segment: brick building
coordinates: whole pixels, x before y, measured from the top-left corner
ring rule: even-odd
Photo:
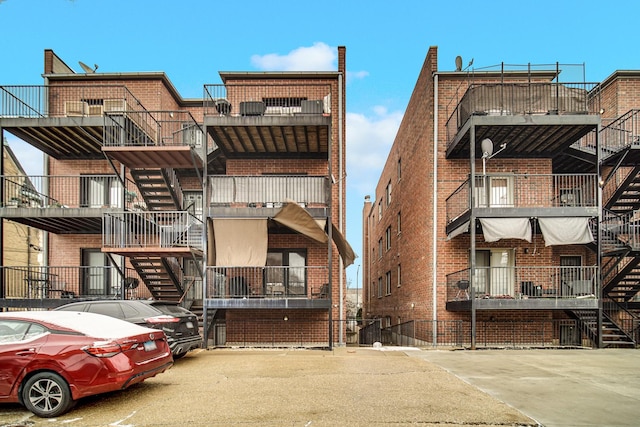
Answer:
[[[33,179],[34,201],[17,209],[0,209],[1,217],[46,231],[49,239],[45,249],[46,271],[37,273],[44,290],[42,297],[10,301],[6,295],[32,279],[33,271],[21,272],[19,277],[3,264],[2,307],[38,308],[55,306],[79,298],[148,298],[176,301],[202,316],[204,333],[213,345],[267,345],[330,346],[343,343],[345,311],[342,298],[345,279],[344,268],[353,262],[354,254],[345,239],[345,181],[331,178],[345,176],[345,47],[338,47],[338,71],[316,72],[220,72],[221,84],[204,84],[203,99],[183,99],[164,73],[100,73],[83,66],[85,73],[76,73],[50,50],[45,50],[43,86],[1,86],[0,135],[7,131],[46,153],[45,175]],[[4,197],[19,189],[10,176],[3,176]]]
[[[15,266],[17,268],[36,268],[42,264],[42,231],[16,222],[2,220],[2,233],[3,237],[2,246],[2,258],[5,260],[3,264]],[[14,154],[10,146],[4,141],[4,156],[3,162],[5,175],[19,177],[20,181],[25,183],[27,189],[31,188],[31,182],[26,178],[26,174],[22,166]],[[28,203],[31,192],[28,190],[22,193],[18,193],[8,196],[7,207],[13,208]],[[22,294],[9,296],[16,298],[26,296]]]
[[[364,335],[385,341],[412,340],[415,344],[481,346],[525,345],[530,346],[580,345],[595,346],[634,346],[638,339],[637,293],[640,289],[637,216],[640,196],[636,189],[638,178],[638,138],[637,117],[640,77],[639,71],[617,71],[601,83],[562,81],[562,66],[489,67],[478,70],[463,68],[459,58],[455,72],[438,70],[437,47],[430,47],[400,127],[376,187],[375,199],[366,198],[363,208],[363,316],[383,333]]]

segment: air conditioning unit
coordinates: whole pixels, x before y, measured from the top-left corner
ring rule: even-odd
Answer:
[[[126,101],[123,99],[105,99],[103,102],[104,112],[124,112],[128,110]]]
[[[71,117],[72,116],[84,116],[88,114],[88,106],[87,102],[81,101],[65,101],[65,116]]]
[[[101,105],[89,105],[88,108],[88,115],[91,116],[102,116],[103,114],[103,106]]]
[[[323,114],[323,100],[301,100],[301,110],[302,114]]]

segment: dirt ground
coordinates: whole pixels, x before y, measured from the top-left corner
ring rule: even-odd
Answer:
[[[56,419],[50,420],[37,418],[18,405],[0,405],[0,427],[29,426],[64,426],[68,427],[111,426],[128,427],[191,426],[386,426],[420,425],[425,426],[536,426],[536,422],[509,406],[474,387],[426,360],[409,356],[401,351],[381,351],[376,349],[343,347],[330,350],[277,349],[263,350],[228,349],[222,350],[195,350],[177,362],[170,370],[127,390],[81,400],[74,410]]]

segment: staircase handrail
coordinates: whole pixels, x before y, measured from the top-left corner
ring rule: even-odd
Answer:
[[[609,298],[605,298],[603,301],[603,315],[607,317],[607,319],[618,327],[621,332],[635,344],[636,342],[633,338],[634,325],[638,325],[638,317],[628,310],[616,300]]]

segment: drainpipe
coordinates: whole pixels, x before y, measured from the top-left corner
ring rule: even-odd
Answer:
[[[338,160],[339,166],[339,178],[338,182],[339,188],[339,230],[346,236],[343,221],[343,200],[344,194],[343,189],[345,174],[343,167],[343,93],[342,89],[343,81],[343,75],[341,72],[338,76],[338,89],[339,93],[338,102],[339,107],[338,110],[338,140],[339,156]],[[339,333],[339,344],[340,346],[344,345],[343,330],[343,320],[344,322],[343,313],[344,309],[343,304],[344,294],[343,296],[344,278],[344,264],[340,256],[339,263],[340,268],[339,285],[339,308],[340,312]]]
[[[470,129],[470,205],[471,209],[470,222],[470,273],[469,277],[470,281],[471,315],[471,350],[476,350],[476,308],[475,293],[474,289],[475,283],[474,279],[476,268],[476,211],[473,207],[475,206],[475,174],[476,128],[472,118]]]
[[[433,78],[434,96],[434,117],[433,121],[434,125],[433,152],[433,193],[432,201],[433,205],[432,230],[432,318],[433,322],[432,333],[432,339],[433,345],[437,345],[437,322],[438,318],[437,313],[437,255],[438,251],[437,244],[438,212],[438,188],[437,184],[438,178],[438,92],[438,76],[436,73]]]

